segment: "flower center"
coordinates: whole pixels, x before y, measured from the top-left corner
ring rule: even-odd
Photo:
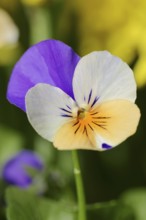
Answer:
[[[77,114],[77,120],[82,126],[86,126],[89,122],[90,124],[92,120],[92,117],[90,111],[84,108],[79,108]]]
[[[88,112],[83,108],[79,108],[78,112],[77,113],[77,118],[80,119],[84,119],[86,116]]]
[[[74,116],[74,124],[73,122],[74,134],[80,133],[85,134],[86,134],[86,136],[90,135],[94,130],[96,131],[98,129],[102,129],[106,130],[107,128],[107,119],[110,119],[110,116],[105,116],[100,112],[99,112],[97,108],[95,109],[89,108],[85,106],[86,107],[81,107],[77,109],[76,110],[76,116]]]

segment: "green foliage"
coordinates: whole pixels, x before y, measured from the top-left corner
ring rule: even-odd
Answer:
[[[120,201],[118,200],[114,200],[112,201],[100,203],[96,203],[92,205],[87,206],[88,214],[88,219],[97,220],[97,219],[102,220],[135,220],[134,216],[133,211],[128,205],[126,205]]]
[[[7,189],[6,195],[7,209],[6,211],[7,215],[7,220],[56,220],[54,219],[61,220],[76,220],[77,209],[73,203],[67,203],[64,201],[56,201],[42,198],[41,196],[37,196],[25,190],[21,190],[17,188],[12,187]],[[145,220],[146,212],[145,206],[146,202],[146,189],[140,189],[136,190],[132,190],[127,192],[123,194],[119,200],[115,201],[115,200],[107,202],[92,204],[87,206],[88,219],[97,220],[97,219],[104,220],[109,220],[109,215],[111,220]]]
[[[125,192],[121,197],[121,201],[122,201],[131,208],[135,216],[135,220],[145,220],[146,218],[146,188],[140,188],[138,189],[132,189],[128,191]]]
[[[7,160],[13,155],[20,150],[23,146],[24,141],[22,136],[17,132],[1,125],[0,128],[0,165],[2,166],[5,162]]]
[[[63,202],[59,202],[50,200],[44,199],[38,196],[36,196],[25,190],[21,190],[16,188],[11,188],[7,189],[6,196],[7,205],[8,205],[6,213],[7,213],[7,219],[10,220],[56,220],[54,219],[63,220],[73,220],[75,219],[75,215],[72,209],[70,208],[74,208],[71,205],[71,207]]]

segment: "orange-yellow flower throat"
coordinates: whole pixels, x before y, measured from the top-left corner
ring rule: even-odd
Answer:
[[[98,126],[99,128],[106,129],[106,120],[110,118],[110,117],[101,116],[97,110],[97,108],[93,110],[92,108],[88,110],[87,110],[84,108],[79,108],[77,114],[77,116],[75,122],[73,126],[77,128],[76,129],[74,132],[76,134],[79,130],[84,133],[85,132],[88,137],[88,133],[97,129],[96,127]],[[90,132],[88,131],[89,129],[90,131]]]

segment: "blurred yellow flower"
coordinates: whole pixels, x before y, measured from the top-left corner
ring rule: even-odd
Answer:
[[[146,35],[146,0],[128,0],[130,1],[122,0],[90,0],[90,2],[83,0],[75,0],[74,3],[69,1],[70,6],[75,10],[78,20],[78,27],[79,46],[80,44],[79,50],[81,55],[84,55],[94,50],[108,50],[115,55],[119,56],[123,59],[130,64],[135,61],[134,70],[136,79],[139,87],[140,87],[146,84],[146,41],[145,43]]]

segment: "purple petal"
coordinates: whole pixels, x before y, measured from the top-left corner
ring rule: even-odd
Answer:
[[[39,43],[33,46],[29,49],[25,53],[15,66],[10,79],[8,87],[7,95],[8,101],[25,111],[25,96],[28,90],[36,84],[39,83],[46,83],[60,88],[70,96],[74,98],[72,86],[72,80],[75,68],[80,58],[72,49],[72,48],[61,42],[56,40],[47,40]]]
[[[11,184],[13,184],[23,188],[27,187],[32,183],[32,179],[30,175],[27,172],[26,167],[30,167],[40,171],[43,169],[43,164],[41,160],[37,155],[30,151],[25,151],[27,150],[23,151],[22,151],[13,157],[7,162],[3,168],[3,172],[2,175],[5,181]]]

